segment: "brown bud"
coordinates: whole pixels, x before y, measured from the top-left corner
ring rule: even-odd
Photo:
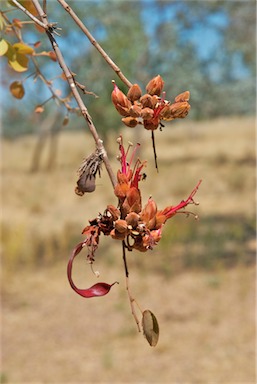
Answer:
[[[154,200],[150,197],[147,203],[143,209],[140,215],[140,219],[146,223],[146,225],[149,221],[155,217],[157,210],[157,206]]]
[[[188,102],[176,102],[178,103],[173,103],[170,107],[171,113],[174,118],[182,118],[186,117],[190,109],[190,106]]]
[[[147,92],[151,95],[155,95],[160,96],[163,88],[164,86],[164,82],[161,76],[159,75],[157,75],[157,76],[150,80],[146,87]]]
[[[151,232],[151,236],[156,244],[157,243],[160,241],[161,237],[161,231],[159,230],[152,230]]]
[[[110,236],[114,239],[120,240],[124,240],[126,236],[126,233],[121,233],[116,230],[117,229],[112,229],[110,233]]]
[[[138,124],[138,122],[136,118],[129,116],[122,118],[122,122],[127,126],[133,128]]]
[[[158,121],[148,120],[144,120],[143,122],[144,128],[148,130],[152,130],[152,131],[157,129],[159,125],[159,119]]]
[[[151,97],[152,107],[154,109],[156,105],[159,101],[161,99],[156,95],[154,95]]]
[[[135,117],[140,117],[141,112],[142,108],[139,105],[135,104],[134,105],[133,104],[129,110],[129,112],[130,116]]]
[[[120,106],[118,103],[117,105],[115,105],[116,110],[118,111],[121,116],[128,117],[130,115],[129,112],[129,108]]]
[[[143,108],[141,112],[141,116],[143,119],[144,120],[149,120],[153,118],[154,113],[153,109],[149,108],[150,107],[147,107]]]
[[[115,221],[120,217],[120,213],[119,209],[112,205],[107,205],[107,209],[111,215],[112,216],[112,220]]]
[[[127,232],[127,222],[124,220],[118,219],[120,220],[116,220],[114,224],[115,229],[120,233],[124,233]]]
[[[139,219],[139,215],[138,214],[134,212],[130,212],[126,217],[126,221],[128,225],[130,225],[134,228],[136,228],[138,224]]]
[[[182,102],[189,101],[190,97],[190,92],[188,91],[186,91],[176,96],[175,101],[176,102]]]
[[[14,18],[13,20],[13,24],[16,25],[14,26],[20,29],[24,26],[23,25],[20,19],[16,18]]]
[[[121,200],[125,199],[127,190],[128,190],[129,186],[126,184],[117,184],[114,189],[114,192],[117,197]]]
[[[112,91],[111,98],[114,105],[118,112],[123,116],[129,116],[129,108],[131,107],[131,103],[128,99],[126,95],[119,89],[115,83],[114,84],[114,90]]]
[[[170,106],[171,105],[167,105],[165,106],[164,106],[160,113],[160,118],[166,120],[172,120],[175,118],[172,116],[172,112]]]
[[[127,175],[123,173],[119,170],[118,169],[117,175],[117,179],[119,184],[128,184],[128,179]]]
[[[131,86],[127,94],[128,99],[133,103],[133,102],[141,98],[142,93],[141,89],[138,84],[135,84]]]
[[[122,205],[122,209],[123,213],[127,214],[130,212],[134,212],[139,213],[141,210],[141,197],[140,192],[137,188],[133,187],[129,188],[126,194],[126,197]]]
[[[143,240],[141,236],[137,236],[139,237],[135,237],[134,240],[133,248],[141,252],[146,252],[147,250],[147,249],[144,244]]]
[[[155,229],[157,229],[161,228],[164,223],[166,222],[167,218],[163,213],[163,211],[157,211],[156,218]]]
[[[153,109],[156,104],[155,99],[150,94],[146,94],[144,95],[140,98],[140,102],[141,102],[143,108],[148,107]]]
[[[117,197],[122,200],[126,197],[126,194],[129,188],[129,184],[127,176],[124,174],[119,170],[118,170],[117,174],[117,178],[118,182],[114,189],[114,192]]]

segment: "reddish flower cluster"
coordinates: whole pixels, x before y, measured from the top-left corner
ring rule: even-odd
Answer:
[[[176,206],[169,206],[162,210],[158,210],[155,202],[151,196],[146,204],[142,209],[141,196],[139,185],[139,181],[143,178],[142,170],[146,163],[142,162],[138,159],[132,169],[132,164],[136,150],[139,144],[135,147],[129,160],[127,159],[129,152],[129,147],[126,153],[120,136],[119,143],[121,168],[117,173],[117,184],[114,191],[119,200],[118,209],[112,205],[108,205],[103,214],[99,214],[96,218],[90,221],[88,226],[84,228],[82,233],[87,236],[82,245],[88,247],[88,261],[94,262],[94,255],[99,243],[99,238],[100,234],[109,235],[114,239],[121,240],[125,240],[128,250],[136,249],[143,252],[153,248],[160,240],[163,226],[168,219],[180,212],[188,213],[180,210],[191,203],[195,204],[193,198],[198,188],[200,181],[187,200],[183,201]]]
[[[118,140],[120,153],[120,159],[121,167],[117,173],[117,184],[115,187],[114,192],[118,199],[118,208],[112,205],[108,205],[103,214],[99,214],[95,219],[89,221],[89,225],[85,227],[82,233],[86,236],[85,240],[77,245],[74,249],[70,258],[67,271],[70,284],[73,289],[80,295],[84,297],[89,297],[102,296],[108,293],[114,284],[98,283],[91,287],[86,289],[80,289],[76,287],[72,279],[72,265],[75,258],[85,246],[88,250],[87,257],[88,261],[92,264],[94,260],[95,253],[98,247],[101,233],[118,240],[124,241],[124,244],[128,250],[134,249],[143,252],[153,248],[161,239],[163,226],[168,219],[179,213],[191,214],[183,209],[190,204],[196,204],[193,198],[196,193],[201,182],[200,180],[187,199],[181,201],[177,206],[169,206],[162,210],[158,210],[155,201],[150,197],[144,207],[142,207],[141,198],[141,193],[139,187],[139,182],[143,177],[142,170],[147,163],[137,159],[133,167],[132,165],[139,143],[133,150],[128,160],[130,145],[125,152],[121,135]]]
[[[177,118],[182,118],[186,117],[190,109],[189,101],[190,95],[189,91],[186,91],[176,96],[174,104],[165,99],[165,92],[162,93],[164,82],[161,76],[159,75],[150,80],[146,87],[147,93],[143,95],[141,90],[138,84],[132,84],[126,96],[114,82],[114,89],[111,96],[112,97],[112,101],[116,109],[123,118],[122,119],[123,123],[129,127],[133,128],[138,124],[143,124],[144,128],[148,130],[156,130],[161,124],[161,120],[173,120]]]

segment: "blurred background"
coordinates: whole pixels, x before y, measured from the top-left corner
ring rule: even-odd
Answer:
[[[121,132],[125,142],[141,142],[140,159],[147,159],[146,177],[141,186],[143,203],[151,194],[161,209],[187,198],[199,179],[203,180],[196,197],[201,205],[193,207],[200,220],[178,214],[166,224],[161,241],[153,251],[145,253],[131,252],[128,257],[132,292],[143,309],[151,309],[159,320],[160,338],[158,346],[152,349],[137,331],[126,294],[124,272],[120,243],[108,238],[101,238],[94,268],[100,271],[100,280],[107,282],[120,281],[106,297],[87,300],[76,295],[69,286],[66,276],[67,261],[74,246],[83,239],[80,231],[108,205],[117,203],[104,168],[94,193],[79,197],[74,193],[80,161],[94,150],[94,143],[81,116],[66,109],[63,102],[53,99],[46,82],[42,81],[32,60],[27,71],[19,73],[9,66],[5,56],[1,57],[1,193],[2,287],[2,383],[203,383],[220,382],[255,383],[255,333],[256,181],[255,122],[256,86],[256,1],[117,1],[69,1],[70,5],[129,80],[144,88],[150,79],[159,73],[164,79],[167,99],[173,100],[177,94],[189,89],[191,109],[186,119],[166,123],[162,131],[155,131],[159,173],[155,170],[150,133],[139,126],[133,129],[124,127],[110,100],[113,79],[125,93],[126,88],[58,2],[47,2],[48,20],[58,22],[61,36],[56,38],[68,66],[88,91],[98,95],[84,94],[83,99],[105,144],[115,172],[118,168],[116,139]],[[68,85],[62,80],[60,66],[47,56],[34,57],[46,80],[62,99],[69,95]],[[74,264],[74,279],[79,287],[87,287],[97,282],[82,254]],[[23,41],[46,52],[51,51],[50,42],[29,23],[22,28]],[[11,23],[13,19],[30,20],[7,2],[1,1],[0,8]],[[22,81],[25,93],[21,100],[14,97],[9,88],[12,81]],[[18,41],[10,29],[7,34],[2,26],[2,37],[10,42]],[[77,105],[71,100],[71,108]]]

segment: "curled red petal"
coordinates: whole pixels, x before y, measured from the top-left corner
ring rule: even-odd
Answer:
[[[69,282],[72,288],[75,292],[83,297],[87,298],[103,296],[107,294],[110,290],[113,285],[117,283],[118,282],[115,282],[111,285],[103,282],[100,282],[95,284],[89,288],[85,289],[83,289],[77,288],[72,279],[72,268],[73,262],[75,258],[80,252],[84,246],[84,242],[80,242],[73,250],[71,256],[68,263],[67,270],[67,274]]]

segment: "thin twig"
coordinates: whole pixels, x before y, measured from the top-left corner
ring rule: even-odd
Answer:
[[[37,24],[43,28],[46,29],[48,29],[48,24],[45,23],[41,21],[36,17],[32,14],[16,0],[12,0],[13,3],[23,12]]]
[[[154,155],[155,167],[158,173],[158,169],[157,156],[155,142],[155,140],[154,131],[151,131],[152,144],[153,148]]]
[[[63,71],[68,82],[74,97],[77,103],[95,141],[97,147],[102,156],[104,162],[110,179],[114,188],[116,184],[116,178],[113,172],[105,149],[103,143],[98,134],[96,128],[93,123],[92,119],[79,93],[75,83],[71,72],[66,64],[60,49],[58,45],[49,28],[46,28],[46,33],[52,45],[54,51],[56,55],[57,60],[60,66]],[[38,0],[32,0],[38,12],[41,19],[48,25],[47,16],[44,12],[39,3]],[[24,12],[30,17],[34,16],[20,8]]]
[[[46,27],[46,31],[49,27],[49,23],[47,17],[47,15],[45,11],[45,5],[43,10],[38,0],[32,0],[35,7],[39,15],[39,16],[44,24],[44,25],[48,26]]]
[[[126,247],[124,241],[122,243],[123,255],[123,259],[125,271],[126,279],[126,288],[128,295],[131,308],[131,311],[137,325],[138,331],[141,332],[140,323],[135,311],[134,303],[138,305],[136,301],[132,296],[130,291],[129,280],[129,275],[126,257]]]
[[[117,75],[128,88],[129,88],[133,85],[132,84],[126,77],[122,72],[120,69],[109,56],[89,31],[84,24],[66,1],[62,0],[58,0],[58,1],[69,14],[87,37],[92,44],[99,52],[105,60],[116,73]]]

